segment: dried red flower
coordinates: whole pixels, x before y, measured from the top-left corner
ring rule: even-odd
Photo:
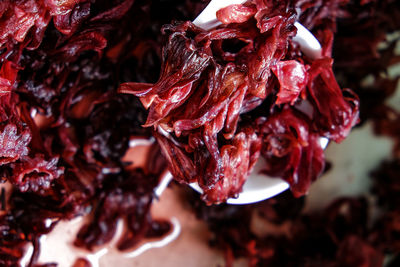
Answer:
[[[277,121],[286,120],[285,134],[290,135],[294,142],[287,142],[286,155],[272,157],[264,153],[269,164],[282,167],[279,172],[268,169],[267,173],[281,177],[289,182],[295,195],[299,196],[306,193],[311,183],[320,175],[324,165],[323,152],[318,140],[322,135],[340,143],[358,121],[358,97],[349,90],[342,91],[336,81],[332,69],[332,60],[329,56],[330,42],[325,47],[325,57],[313,61],[288,49],[295,46],[291,40],[295,33],[295,5],[270,1],[249,1],[242,5],[231,6],[219,11],[217,16],[225,25],[206,31],[199,28],[189,22],[164,26],[164,33],[168,34],[168,43],[164,46],[161,74],[158,81],[152,85],[134,82],[125,83],[120,86],[120,92],[133,94],[139,97],[144,107],[150,111],[145,126],[153,128],[160,133],[156,135],[169,162],[170,170],[178,181],[187,183],[197,181],[204,192],[203,199],[210,203],[219,203],[238,194],[260,152],[261,146],[254,143],[258,138],[268,143],[264,147],[271,145],[274,137],[269,133],[282,131]],[[285,106],[307,102],[313,106],[311,119],[301,120],[290,114],[277,119],[280,110],[285,109],[285,113],[299,113],[300,109],[290,109]],[[253,122],[262,117],[271,128],[267,134],[262,130],[243,135],[247,128],[258,128]],[[235,142],[235,158],[242,160],[242,166],[235,164],[233,159],[225,156],[227,145],[232,146]],[[259,112],[248,113],[257,108]],[[290,127],[297,129],[291,133]],[[241,170],[239,176],[237,168]]]

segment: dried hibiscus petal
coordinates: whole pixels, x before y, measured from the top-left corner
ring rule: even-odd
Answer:
[[[197,33],[201,30],[189,22],[176,27],[166,27],[163,31],[176,31],[170,36],[168,44],[163,50],[163,57],[165,64],[162,69],[159,81],[153,85],[149,85],[143,86],[143,84],[127,83],[121,85],[120,91],[132,93],[140,97],[142,103],[146,108],[150,108],[146,126],[156,125],[160,120],[167,116],[170,112],[183,104],[193,91],[193,84],[200,76],[202,72],[209,64],[211,56],[206,52],[204,48],[199,47],[194,41],[186,36]]]
[[[247,128],[245,131],[240,132],[233,137],[230,144],[226,144],[220,148],[221,168],[222,169],[221,178],[213,186],[202,186],[204,182],[210,182],[206,177],[210,174],[205,174],[199,179],[200,185],[204,188],[204,194],[203,199],[211,203],[219,203],[225,201],[225,199],[231,196],[234,196],[241,192],[244,183],[251,172],[258,158],[261,145],[261,142],[255,132]]]
[[[52,9],[51,13],[56,16],[53,17],[53,21],[54,25],[57,29],[57,30],[66,35],[74,33],[83,21],[88,18],[90,11],[90,1],[71,1],[68,5],[56,5],[59,4],[55,2],[49,5]],[[69,1],[65,1],[63,4],[67,3]],[[79,2],[84,2],[80,4]]]
[[[332,54],[340,59],[335,68],[349,67],[342,74],[349,87],[357,89],[360,80],[372,69],[376,78],[386,71],[381,67],[397,60],[393,53],[384,54],[385,60],[377,60],[382,50],[375,46],[386,36],[385,29],[398,29],[398,9],[395,1],[282,1],[256,0],[226,8],[217,14],[224,25],[211,31],[203,31],[188,23],[179,23],[163,28],[173,41],[164,52],[164,60],[160,55],[162,44],[161,25],[171,21],[171,13],[177,19],[192,20],[204,5],[205,1],[169,0],[156,1],[34,0],[5,1],[0,1],[0,62],[1,66],[0,95],[12,98],[13,109],[9,109],[9,103],[1,102],[0,133],[9,125],[9,132],[16,130],[17,139],[27,134],[34,136],[31,142],[23,142],[15,159],[1,166],[1,175],[10,180],[19,179],[14,170],[22,171],[24,160],[38,158],[49,163],[55,158],[60,158],[55,166],[65,174],[51,180],[51,190],[32,191],[29,182],[23,185],[29,192],[20,192],[16,182],[8,206],[13,208],[0,218],[0,265],[15,266],[23,255],[22,247],[31,241],[35,246],[30,265],[35,266],[40,234],[48,233],[47,219],[51,218],[54,225],[58,220],[92,212],[88,227],[81,230],[77,243],[86,248],[107,242],[119,217],[129,224],[126,238],[119,244],[122,249],[134,245],[142,238],[159,234],[168,228],[168,224],[152,220],[147,206],[152,198],[156,178],[141,169],[127,175],[121,157],[128,148],[131,135],[150,137],[151,130],[139,127],[145,123],[146,113],[134,96],[115,95],[119,84],[124,83],[123,91],[135,93],[150,110],[149,125],[156,126],[156,137],[176,178],[184,182],[198,181],[208,195],[202,197],[210,203],[219,202],[238,193],[260,152],[270,159],[265,169],[288,179],[296,195],[306,192],[310,182],[317,177],[323,157],[318,141],[322,134],[340,142],[356,122],[358,102],[350,91],[339,89],[332,77],[330,58],[333,41],[342,34],[341,51]],[[291,235],[257,237],[250,227],[256,206],[236,207],[221,205],[208,210],[204,215],[214,233],[216,243],[225,251],[228,266],[238,256],[247,257],[250,266],[302,266],[381,265],[379,253],[370,248],[364,215],[366,207],[362,204],[346,206],[346,202],[329,209],[323,214],[300,215],[298,211],[288,218],[278,212],[274,221],[284,223],[273,227],[289,231]],[[317,62],[303,56],[297,44],[290,39],[296,34],[294,20],[299,20],[317,36],[323,47],[323,55],[329,57]],[[398,212],[391,212],[374,231],[372,238],[378,249],[398,252]],[[387,196],[386,204],[397,190],[389,188],[396,176],[394,171],[379,190],[379,198]],[[335,19],[359,22],[358,27],[336,27]],[[307,117],[296,108],[307,101],[314,112]],[[383,83],[373,89],[392,93],[395,83],[389,88]],[[273,123],[288,109],[286,116],[287,122]],[[31,175],[32,188],[39,188],[36,175]],[[58,175],[54,167],[46,172]],[[8,75],[6,69],[10,66],[15,69]],[[160,156],[153,163],[164,162]],[[161,77],[157,80],[162,59]],[[399,205],[390,203],[391,210]],[[396,126],[389,131],[395,135]],[[46,123],[38,123],[42,117]]]
[[[17,266],[24,255],[24,248],[33,243],[33,251],[29,266],[52,265],[37,262],[40,251],[39,238],[50,231],[58,221],[87,214],[99,207],[98,212],[90,222],[90,226],[80,244],[87,249],[96,241],[106,241],[109,236],[114,218],[124,218],[128,224],[128,233],[120,243],[119,248],[131,247],[146,237],[158,237],[170,230],[170,225],[163,221],[154,221],[150,215],[150,207],[160,172],[165,170],[165,165],[156,144],[152,147],[146,168],[132,171],[138,175],[128,175],[124,172],[127,165],[122,156],[129,148],[132,137],[151,138],[151,130],[140,127],[145,123],[146,112],[136,97],[116,94],[117,87],[121,82],[136,80],[148,83],[154,82],[159,72],[161,29],[162,25],[170,22],[170,13],[186,20],[192,17],[204,7],[204,3],[180,0],[154,1],[115,0],[111,1],[79,0],[58,1],[54,0],[32,0],[10,1],[6,0],[0,2],[0,154],[1,159],[0,180],[12,183],[6,194],[1,190],[0,207],[7,210],[0,210],[0,266]],[[107,230],[97,231],[105,225]],[[157,172],[150,175],[149,170]]]
[[[277,95],[277,99],[275,103],[278,104],[289,103],[293,105],[298,98],[300,94],[304,95],[304,91],[306,87],[308,80],[308,74],[304,65],[294,60],[290,60],[286,61],[281,61],[272,67],[272,70],[277,77],[281,86]]]
[[[6,164],[17,160],[21,157],[27,155],[29,151],[28,146],[32,138],[30,129],[21,119],[17,111],[16,104],[16,100],[9,95],[0,96],[0,161],[0,165]]]
[[[217,11],[216,16],[217,14],[217,19],[224,24],[237,23],[242,23],[250,19],[255,14],[257,10],[255,6],[250,4],[248,5],[241,5],[237,4],[239,5],[231,5],[227,7],[221,9]]]
[[[44,1],[34,0],[12,1],[6,0],[0,7],[0,47],[4,47],[10,36],[17,42],[28,44],[30,48],[37,48],[41,42],[44,36],[44,33],[51,19],[54,18],[55,25],[59,28],[61,32],[71,32],[70,28],[75,28],[81,21],[79,17],[84,16],[88,11],[81,13],[73,12],[71,17],[69,15],[80,2],[89,2],[85,0],[74,1]],[[63,16],[67,16],[69,20],[67,25],[59,22],[63,20]],[[67,29],[62,29],[67,26]]]
[[[0,133],[0,165],[6,164],[18,160],[22,156],[28,155],[28,145],[31,139],[30,131],[23,132],[25,133],[19,134],[16,126],[12,124],[7,124]]]
[[[342,92],[336,81],[332,71],[332,59],[328,57],[312,61],[302,57],[292,40],[296,32],[294,24],[296,18],[294,6],[284,2],[276,3],[254,0],[241,5],[230,6],[219,11],[217,16],[224,24],[214,29],[205,31],[188,22],[164,26],[164,33],[168,34],[168,42],[163,48],[163,58],[160,77],[155,84],[133,82],[121,84],[119,91],[137,95],[149,113],[145,127],[153,126],[158,133],[157,138],[169,162],[170,168],[176,179],[181,182],[197,181],[205,193],[202,197],[210,203],[214,201],[218,203],[235,196],[251,171],[248,159],[260,153],[256,149],[250,153],[249,148],[255,139],[264,141],[264,155],[269,161],[266,173],[282,177],[289,182],[295,195],[299,196],[306,193],[311,183],[321,174],[324,164],[323,150],[319,143],[320,136],[325,136],[337,141],[342,140],[358,120],[358,99],[349,91]],[[311,102],[314,108],[313,119],[303,119],[295,109],[285,107],[302,102]],[[253,134],[244,134],[246,127],[259,127],[251,124],[261,117],[266,118],[265,127],[254,132],[256,138],[252,138]],[[323,48],[330,51],[331,45],[328,41]],[[240,157],[242,165],[234,163]],[[288,120],[280,125],[278,120]],[[231,170],[240,169],[240,174]],[[278,115],[283,108],[282,117]],[[287,144],[277,144],[282,141]]]
[[[157,224],[151,224],[152,219],[149,213],[149,210],[154,196],[149,194],[158,182],[158,175],[152,174],[146,174],[140,169],[117,175],[109,175],[104,182],[105,190],[97,193],[97,205],[93,213],[93,219],[79,230],[75,241],[75,245],[90,249],[108,242],[114,236],[119,219],[123,219],[127,225],[127,230],[123,238],[119,242],[118,248],[125,249],[135,245],[143,238],[152,232],[153,228],[157,229]],[[169,228],[163,230],[167,232]]]
[[[27,191],[38,191],[42,189],[49,189],[52,181],[60,177],[63,173],[63,168],[58,166],[58,158],[55,157],[48,161],[44,159],[43,155],[35,155],[35,158],[25,157],[21,158],[18,162],[13,163],[11,166],[13,170],[13,175],[10,180],[13,183],[17,185],[22,192]]]
[[[306,193],[311,183],[317,179],[322,172],[325,164],[323,149],[320,144],[319,135],[310,131],[309,126],[309,121],[302,114],[288,108],[285,108],[282,112],[278,112],[267,118],[259,118],[260,132],[263,139],[263,146],[261,152],[263,156],[266,160],[265,173],[271,176],[284,178],[291,186],[291,190],[295,196],[300,196]]]
[[[5,60],[2,65],[0,71],[0,97],[3,95],[7,95],[11,92],[13,84],[15,82],[18,70],[14,63],[11,61]]]
[[[396,0],[382,1],[295,1],[300,11],[300,21],[309,28],[314,28],[314,32],[319,37],[324,34],[327,39],[333,38],[326,32],[335,33],[333,56],[340,58],[335,64],[335,70],[340,84],[344,84],[360,92],[363,119],[372,119],[376,132],[394,138],[395,146],[392,160],[383,164],[373,175],[374,182],[372,194],[366,193],[366,198],[351,197],[338,199],[326,208],[318,206],[317,210],[301,209],[302,204],[307,198],[293,198],[287,193],[260,203],[238,207],[231,205],[207,206],[200,202],[195,194],[191,199],[200,218],[206,221],[213,234],[210,243],[225,252],[227,266],[233,266],[234,259],[246,257],[250,266],[322,266],[337,267],[341,266],[364,267],[399,266],[400,260],[400,222],[399,201],[400,183],[398,112],[385,106],[388,96],[393,95],[399,78],[396,73],[392,79],[381,73],[386,73],[389,66],[398,61],[398,57],[394,53],[395,43],[399,43],[399,36],[392,31],[397,32],[400,26],[398,18],[400,9]],[[355,122],[351,119],[356,112],[353,105],[358,101],[350,92],[329,88],[330,84],[321,81],[330,80],[326,75],[325,79],[318,76],[315,82],[323,84],[321,95],[328,96],[331,92],[331,98],[323,98],[317,105],[307,91],[306,96],[314,109],[314,113],[301,114],[296,108],[287,104],[278,107],[273,106],[274,98],[255,110],[259,114],[263,114],[264,131],[276,136],[270,140],[265,140],[262,154],[266,153],[266,145],[271,146],[267,150],[272,155],[280,156],[284,160],[277,163],[285,163],[293,146],[308,140],[307,135],[293,125],[304,125],[308,134],[330,135],[339,142],[342,137],[338,132],[347,133],[347,126]],[[277,126],[268,128],[268,121],[288,108],[294,109],[294,116],[280,122],[281,132]],[[323,119],[346,123],[337,128],[340,123],[331,128],[319,128],[319,125],[331,125]],[[293,207],[298,208],[291,218],[284,216],[286,211]],[[285,211],[279,213],[279,205],[291,198],[290,205],[283,207]],[[329,105],[342,112],[336,114],[327,112]],[[386,39],[384,48],[381,43],[387,36],[393,36],[390,41]],[[263,219],[261,223],[258,215],[261,210]],[[340,97],[341,102],[335,103],[335,97]],[[342,184],[343,190],[347,191],[346,184]],[[274,1],[258,1],[270,4]],[[282,167],[276,165],[276,172]],[[310,75],[311,81],[317,77]],[[368,183],[368,175],[363,182]],[[310,123],[315,119],[322,121]],[[270,171],[274,167],[271,161]]]
[[[313,62],[309,71],[309,81],[307,86],[311,101],[314,107],[315,129],[323,135],[337,142],[342,141],[349,133],[351,129],[358,121],[358,117],[359,113],[358,109],[359,103],[358,97],[349,89],[343,92],[337,83],[332,70],[332,64],[333,60],[329,58],[321,58],[323,59],[318,59]]]

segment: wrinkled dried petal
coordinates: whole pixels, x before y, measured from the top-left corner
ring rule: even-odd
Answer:
[[[216,15],[218,20],[222,22],[223,24],[236,23],[241,23],[245,22],[251,18],[256,12],[257,10],[255,6],[253,5],[247,5],[249,6],[241,5],[231,5],[229,6],[221,9],[217,11]]]
[[[301,58],[301,53],[289,49],[296,49],[291,39],[296,34],[295,19],[295,8],[288,3],[261,1],[256,0],[240,5],[231,5],[219,11],[217,16],[225,25],[206,31],[196,27],[191,22],[177,23],[164,27],[164,33],[168,35],[168,43],[164,45],[160,77],[155,84],[129,82],[121,85],[119,91],[137,95],[149,113],[145,127],[153,126],[160,133],[158,140],[169,163],[171,172],[179,182],[198,182],[205,192],[204,198],[209,204],[213,201],[218,203],[229,197],[236,196],[251,170],[248,166],[250,135],[242,135],[247,119],[249,124],[264,116],[270,121],[270,130],[263,129],[256,133],[264,142],[264,155],[267,161],[266,173],[281,177],[290,182],[294,195],[299,196],[306,193],[311,183],[317,179],[324,167],[323,150],[319,143],[319,136],[326,136],[341,142],[358,120],[358,99],[349,91],[342,92],[336,81],[332,71],[332,59],[327,57],[313,61]],[[312,120],[299,118],[295,110],[286,109],[285,104],[293,105],[304,101],[315,105]],[[332,38],[323,44],[328,56]],[[284,115],[279,117],[274,109],[284,108]],[[259,105],[261,113],[254,112],[248,117],[245,116]],[[240,169],[240,174],[230,171],[235,168]],[[241,164],[234,163],[240,157]],[[286,120],[280,125],[279,120]]]
[[[8,95],[11,91],[17,76],[17,68],[13,62],[9,61],[6,60],[1,67],[0,72],[0,97],[3,95]]]
[[[160,120],[170,114],[170,112],[183,104],[193,91],[192,86],[195,81],[199,78],[201,73],[209,64],[211,56],[186,36],[200,31],[192,24],[188,22],[177,27],[175,29],[166,27],[165,31],[175,30],[176,32],[170,36],[169,41],[167,46],[163,48],[163,59],[165,64],[162,69],[160,78],[158,82],[151,86],[146,86],[140,90],[135,83],[129,84],[123,84],[123,91],[128,92],[140,97],[141,101],[146,108],[150,108],[146,126],[156,125]]]
[[[135,96],[116,94],[118,85],[127,81],[139,81],[145,83],[154,83],[159,72],[161,41],[160,33],[162,25],[170,22],[170,14],[176,14],[178,18],[189,20],[204,7],[204,3],[188,1],[160,1],[156,3],[147,1],[30,0],[10,1],[0,1],[0,132],[1,182],[12,183],[6,193],[0,192],[0,266],[18,266],[23,257],[30,261],[29,266],[54,266],[52,263],[37,263],[40,252],[39,238],[50,231],[60,220],[67,220],[93,212],[99,207],[98,212],[85,230],[89,237],[80,243],[86,250],[93,243],[104,241],[111,236],[107,231],[97,231],[103,226],[112,232],[115,217],[127,221],[128,233],[118,245],[119,249],[130,248],[145,238],[158,238],[171,230],[169,222],[153,220],[150,214],[150,207],[159,175],[165,170],[165,163],[157,144],[153,145],[142,169],[132,170],[140,175],[126,175],[125,170],[132,166],[123,161],[123,156],[130,147],[130,140],[134,138],[147,139],[151,143],[151,130],[140,127],[145,123],[147,113]],[[31,260],[25,253],[30,244],[34,246]],[[119,198],[120,190],[124,197]]]
[[[204,192],[203,199],[209,203],[220,203],[224,201],[229,197],[236,196],[242,191],[242,187],[257,160],[261,143],[256,134],[250,131],[249,133],[241,132],[235,135],[230,144],[223,146],[220,150],[222,168],[223,172],[222,177],[216,184],[211,187],[204,187],[200,182],[200,186],[204,188]]]
[[[17,185],[19,189],[23,192],[28,191],[38,191],[42,189],[46,189],[50,188],[51,182],[55,179],[59,178],[64,172],[64,167],[58,167],[58,158],[53,158],[48,161],[44,159],[42,155],[35,155],[35,158],[24,157],[18,162],[12,164],[14,174],[12,178],[11,177],[11,182]]]
[[[289,183],[292,191],[295,196],[300,196],[306,194],[312,182],[316,180],[322,172],[325,164],[323,149],[320,144],[319,139],[319,135],[309,132],[309,123],[305,118],[288,108],[286,108],[283,112],[274,114],[266,119],[260,121],[260,131],[263,137],[263,148],[261,152],[266,160],[266,168],[264,172],[269,175],[275,177],[281,177]]]
[[[359,111],[359,101],[357,96],[350,90],[343,92],[337,83],[332,70],[332,59],[326,58],[314,60],[309,71],[309,81],[307,87],[314,107],[315,127],[321,134],[337,142],[342,141],[349,133],[352,127],[359,121],[358,117]],[[343,96],[346,94],[350,96]]]
[[[276,104],[289,103],[293,105],[305,88],[308,81],[308,74],[303,64],[293,60],[287,61],[281,61],[272,67],[272,70],[278,79],[280,84],[280,88],[277,97]]]
[[[0,133],[0,165],[6,164],[18,160],[19,158],[28,154],[28,145],[31,139],[31,135],[29,131],[26,131],[22,133],[18,133],[17,126],[11,124],[7,124],[4,129]]]
[[[101,245],[111,240],[115,233],[117,225],[119,219],[125,218],[128,224],[127,230],[118,247],[121,249],[126,249],[135,245],[142,239],[157,229],[157,224],[151,224],[152,219],[149,215],[149,211],[154,196],[147,193],[158,183],[158,176],[153,174],[145,175],[141,169],[130,173],[124,173],[118,176],[109,176],[105,181],[106,188],[98,197],[97,207],[94,210],[93,219],[79,230],[75,241],[75,245],[92,249],[93,247]],[[161,235],[169,231],[169,224],[166,228],[162,227],[161,233],[156,234]],[[107,209],[106,213],[102,212]]]

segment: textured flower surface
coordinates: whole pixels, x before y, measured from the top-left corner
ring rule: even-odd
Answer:
[[[170,230],[169,221],[152,219],[150,208],[155,197],[154,189],[166,167],[158,145],[154,144],[144,166],[137,166],[135,157],[126,162],[124,155],[130,148],[130,140],[135,138],[152,140],[151,130],[142,127],[146,120],[146,112],[136,97],[117,93],[118,84],[130,80],[149,82],[154,81],[159,69],[161,40],[160,31],[162,25],[171,21],[167,14],[175,13],[185,20],[197,13],[205,4],[180,1],[166,1],[154,3],[150,1],[80,1],[23,0],[19,1],[0,1],[0,183],[6,182],[6,192],[0,190],[0,266],[17,266],[24,256],[27,246],[33,244],[34,251],[29,261],[30,266],[39,266],[40,243],[38,238],[52,230],[59,221],[85,215],[91,218],[80,231],[75,243],[85,249],[96,249],[97,245],[107,243],[113,236],[117,221],[124,220],[129,234],[119,241],[118,249],[123,250],[133,247],[146,238],[158,238]],[[162,13],[157,7],[163,6],[172,12]]]
[[[1,146],[0,153],[0,164],[5,164],[16,161],[18,159],[22,156],[28,154],[28,150],[27,146],[29,142],[31,137],[29,132],[27,132],[22,135],[18,135],[17,127],[11,124],[7,124],[4,128],[0,135],[0,142]]]
[[[42,155],[35,155],[34,158],[27,157],[23,157],[20,161],[11,165],[11,167],[13,170],[13,176],[10,180],[17,185],[22,192],[27,191],[37,191],[41,189],[47,189],[51,186],[51,181],[60,177],[63,173],[63,168],[57,168],[58,158],[53,158],[49,161],[45,160]]]
[[[119,222],[124,222],[126,234],[117,243],[118,250],[131,249],[147,238],[159,238],[172,228],[168,221],[153,218],[151,205],[157,197],[154,191],[167,165],[177,181],[185,184],[197,181],[204,191],[202,198],[209,204],[222,202],[238,194],[260,156],[266,158],[263,173],[281,177],[290,183],[292,192],[256,205],[238,207],[225,205],[207,207],[199,198],[181,198],[196,206],[195,210],[213,233],[211,243],[225,253],[227,266],[233,266],[234,259],[243,257],[253,266],[330,266],[373,267],[382,265],[383,255],[390,255],[387,267],[399,266],[399,223],[398,198],[399,112],[385,105],[387,97],[394,93],[399,78],[392,79],[388,67],[399,62],[396,52],[396,31],[400,28],[398,3],[394,0],[368,1],[333,0],[270,1],[255,0],[221,9],[216,15],[223,25],[209,31],[202,30],[190,22],[207,4],[207,0],[0,0],[0,182],[5,184],[0,191],[0,266],[18,266],[23,258],[27,259],[26,248],[32,245],[33,251],[27,266],[54,266],[54,263],[38,262],[41,237],[50,232],[61,221],[83,216],[87,218],[74,243],[82,249],[94,251],[112,240]],[[311,183],[326,169],[319,137],[326,137],[338,143],[343,140],[357,121],[359,112],[362,121],[373,119],[376,132],[396,138],[394,157],[375,172],[373,191],[383,212],[373,221],[368,221],[369,202],[362,198],[340,198],[323,211],[310,214],[301,213],[305,195]],[[322,44],[322,58],[312,59],[305,56],[293,39],[296,33],[294,21],[299,21],[312,32]],[[255,216],[289,230],[290,234],[257,236],[251,228]],[[135,139],[153,143],[145,159],[128,156]],[[89,264],[83,258],[77,264]],[[359,98],[347,88],[355,89]],[[172,250],[171,255],[183,256]]]
[[[229,6],[217,12],[217,17],[224,24],[207,32],[188,22],[165,25],[163,29],[169,40],[163,48],[161,75],[155,84],[131,82],[120,85],[120,92],[133,94],[139,97],[143,105],[149,112],[145,126],[159,131],[157,138],[169,162],[170,170],[178,181],[187,183],[197,181],[203,190],[203,199],[209,203],[220,203],[239,194],[259,155],[261,147],[268,147],[276,151],[261,153],[267,160],[267,173],[276,175],[288,181],[295,195],[299,196],[306,193],[312,181],[316,180],[321,173],[324,165],[323,151],[318,141],[321,136],[338,142],[342,141],[358,121],[358,97],[348,89],[342,90],[336,82],[332,69],[332,60],[329,56],[329,42],[324,48],[324,58],[313,60],[306,57],[292,40],[296,33],[294,25],[296,17],[295,6],[285,2],[263,1],[254,0],[240,5]],[[311,118],[300,120],[296,114],[301,113],[305,116],[309,112],[298,107],[305,103],[311,107]],[[264,120],[264,129],[258,129],[257,120]],[[286,155],[270,156],[279,150]],[[247,128],[256,129],[251,134]],[[281,171],[272,171],[273,167]],[[281,120],[288,125],[281,125]]]

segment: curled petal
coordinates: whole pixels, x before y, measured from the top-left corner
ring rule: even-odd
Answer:
[[[16,79],[18,70],[17,66],[12,62],[7,60],[6,60],[1,67],[0,72],[0,97],[3,95],[8,95],[11,91]]]
[[[28,145],[31,139],[31,133],[27,130],[21,133],[19,133],[16,125],[12,124],[7,124],[4,129],[0,133],[0,165],[1,165],[13,162],[19,159],[19,158],[28,154]]]
[[[208,203],[220,203],[225,201],[230,197],[235,197],[242,191],[242,187],[248,176],[252,170],[258,158],[261,145],[260,141],[256,134],[249,129],[246,130],[235,135],[230,144],[224,145],[220,150],[222,169],[223,174],[220,180],[211,187],[205,187],[200,184],[204,191],[202,198]]]
[[[342,141],[349,133],[351,129],[359,120],[359,98],[349,89],[342,91],[337,82],[333,73],[332,68],[333,59],[327,58],[322,58],[314,61],[309,71],[309,81],[307,87],[314,107],[315,127],[321,134],[337,142]]]
[[[223,24],[236,23],[242,23],[247,21],[248,20],[255,14],[257,10],[255,6],[253,5],[244,5],[239,4],[235,5],[231,5],[227,7],[221,9],[217,11],[216,15],[218,20],[222,22]]]
[[[272,67],[272,70],[278,79],[280,84],[280,88],[277,97],[276,104],[289,103],[293,105],[298,98],[301,93],[305,90],[308,80],[308,74],[304,65],[294,60],[290,60],[286,61],[281,61]]]
[[[263,147],[261,152],[266,160],[265,173],[273,177],[280,177],[286,180],[290,184],[292,192],[296,196],[301,196],[307,193],[309,187],[321,174],[325,165],[323,149],[319,141],[319,135],[314,133],[309,133],[309,124],[306,119],[289,109],[285,109],[282,113],[277,113],[260,123],[260,130],[263,137]]]
[[[38,191],[42,189],[48,189],[50,186],[52,181],[58,178],[62,175],[64,171],[64,167],[58,167],[58,158],[53,158],[48,161],[44,159],[43,155],[36,155],[34,158],[26,157],[23,158],[18,162],[12,164],[13,172],[14,173],[11,178],[11,182],[18,186],[21,192],[28,191]]]

